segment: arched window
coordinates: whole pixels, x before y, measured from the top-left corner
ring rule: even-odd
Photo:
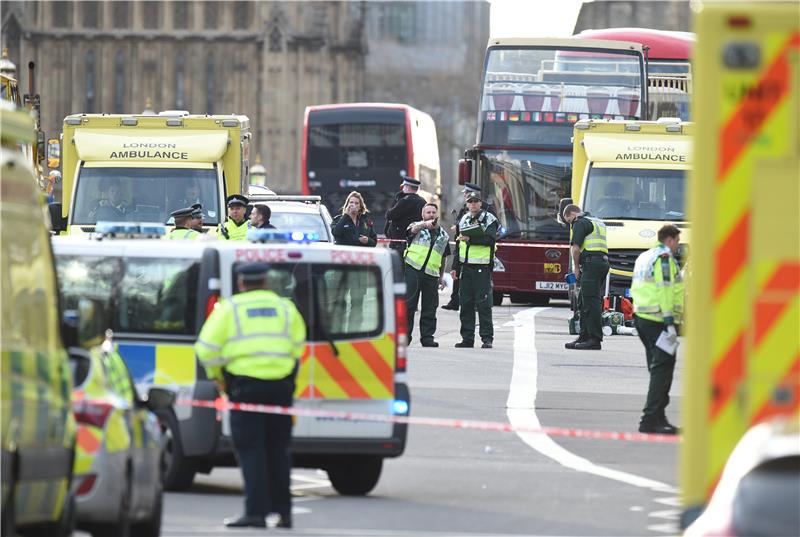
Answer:
[[[215,82],[215,63],[213,54],[209,54],[207,58],[206,73],[207,80],[206,81],[206,114],[214,114],[215,90],[216,86]]]
[[[85,60],[85,65],[86,69],[85,76],[85,100],[84,109],[85,113],[94,113],[95,97],[95,53],[91,50],[86,53]]]
[[[125,60],[123,50],[118,50],[115,57],[114,78],[114,113],[124,113],[125,81]]]
[[[182,53],[180,53],[176,56],[175,63],[175,108],[179,110],[184,109],[185,105],[185,59]]]

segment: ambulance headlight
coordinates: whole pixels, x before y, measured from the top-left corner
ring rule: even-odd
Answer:
[[[494,272],[505,272],[505,267],[501,260],[496,256],[494,258],[494,269],[493,267]]]
[[[409,409],[409,405],[407,401],[401,400],[394,400],[392,404],[392,410],[393,414],[398,415],[403,415],[408,414]]]

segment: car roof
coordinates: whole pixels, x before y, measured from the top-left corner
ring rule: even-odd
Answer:
[[[291,201],[280,201],[256,200],[250,203],[256,205],[266,205],[274,212],[292,212],[297,213],[320,214],[320,205],[316,203],[310,203]]]

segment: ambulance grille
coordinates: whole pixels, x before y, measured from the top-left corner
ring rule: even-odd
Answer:
[[[608,257],[611,268],[633,272],[636,259],[639,255],[645,251],[645,249],[614,249],[609,251]]]

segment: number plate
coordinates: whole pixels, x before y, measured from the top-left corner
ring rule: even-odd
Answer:
[[[559,263],[544,263],[544,272],[547,273],[553,273],[557,274],[561,273],[561,264]]]
[[[565,282],[538,281],[537,281],[535,284],[535,290],[549,290],[564,291],[568,291],[568,284]]]

